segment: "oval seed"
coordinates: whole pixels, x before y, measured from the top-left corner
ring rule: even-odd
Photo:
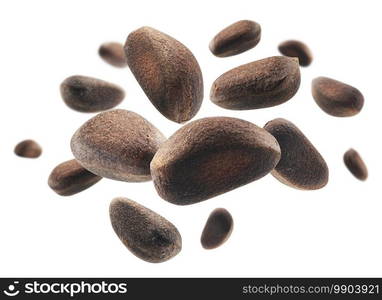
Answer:
[[[174,204],[185,205],[196,203],[229,191],[251,182],[264,176],[275,167],[280,158],[280,148],[275,138],[263,129],[249,122],[235,118],[221,117],[213,117],[198,120],[185,125],[173,135],[161,146],[151,162],[151,174],[157,191],[162,198]]]
[[[278,48],[279,52],[284,55],[290,57],[298,57],[300,66],[309,66],[313,60],[313,56],[311,51],[308,47],[307,45],[300,41],[294,40],[289,40],[280,44]]]
[[[209,47],[211,52],[216,56],[220,57],[224,57],[236,55],[255,47],[259,43],[261,36],[261,26],[257,23],[253,21],[246,20],[242,20],[232,24],[221,31],[216,35],[210,43]]]
[[[85,190],[93,185],[103,178],[90,172],[80,165],[77,160],[73,159],[68,161],[67,161],[60,164],[54,168],[49,177],[48,182],[49,187],[58,194],[64,196],[70,196]]]
[[[281,149],[281,159],[271,174],[281,182],[292,187],[300,189],[311,190],[322,188],[328,183],[328,168],[326,162],[317,150],[299,129],[292,123],[284,119],[278,118],[267,123],[264,128],[275,137],[279,144]]]
[[[182,243],[181,236],[176,227],[171,223],[161,216],[147,208],[133,201],[126,198],[116,198],[111,202],[109,211],[112,226],[115,232],[124,245],[135,255],[143,260],[153,263],[158,263],[166,261],[175,256],[181,251]]]
[[[201,238],[201,242],[202,246],[206,249],[213,249],[218,247],[222,245],[230,236],[232,232],[233,228],[233,220],[231,215],[226,209],[222,208],[216,208],[210,215],[203,230]]]
[[[77,75],[69,77],[63,81],[60,87],[61,95],[65,103],[71,108],[80,112],[98,112],[110,109],[120,104],[125,96],[123,89],[116,85],[99,79]]]
[[[366,165],[357,151],[353,149],[349,149],[344,155],[343,159],[346,166],[351,173],[358,179],[364,181],[367,179],[368,175],[368,171]]]
[[[123,46],[121,43],[113,42],[109,42],[101,45],[98,51],[99,54],[102,59],[111,65],[117,67],[122,68],[127,66],[127,62]]]
[[[37,158],[41,155],[42,151],[41,147],[38,143],[33,140],[25,140],[16,145],[14,151],[17,156],[28,158]]]
[[[238,110],[255,109],[275,106],[285,102],[294,96],[298,89],[300,84],[300,72],[298,63],[298,59],[280,56],[275,56],[240,66],[225,73],[215,80],[212,86],[210,96],[212,102],[219,106],[227,109]]]
[[[198,63],[192,53],[183,44],[171,37],[161,32],[149,27],[143,27],[129,34],[125,46],[125,50],[128,64],[132,72],[149,99],[159,112],[169,119],[179,123],[185,122],[194,117],[199,110],[203,99],[203,83],[202,74]]]
[[[102,177],[118,180],[136,182],[151,180],[150,171],[150,162],[160,145],[165,139],[162,133],[149,122],[138,114],[125,110],[117,109],[101,113],[92,118],[79,128],[72,138],[71,143],[71,148],[75,158],[80,162],[80,164],[93,173]]]
[[[312,81],[312,94],[314,99],[320,108],[327,113],[333,116],[341,117],[345,117],[352,116],[358,114],[361,110],[364,104],[364,98],[359,90],[351,86],[336,80],[325,77],[318,77]]]

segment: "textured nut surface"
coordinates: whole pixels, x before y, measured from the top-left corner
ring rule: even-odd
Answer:
[[[80,112],[98,112],[110,109],[121,103],[125,96],[123,89],[115,84],[91,77],[76,75],[67,78],[63,81],[60,87],[61,96],[66,104],[73,109]]]
[[[311,51],[308,46],[304,43],[300,41],[294,40],[289,40],[282,43],[278,46],[280,53],[286,56],[291,57],[298,57],[300,66],[309,66],[313,60],[313,56]]]
[[[368,171],[366,165],[357,151],[353,149],[349,149],[344,155],[343,159],[346,166],[351,173],[358,179],[364,181],[367,179],[368,175]]]
[[[77,160],[73,159],[62,163],[55,167],[52,171],[48,179],[48,184],[50,188],[58,194],[64,196],[68,196],[73,195],[87,189],[102,179],[102,177],[96,175],[90,172],[80,165]]]
[[[281,149],[281,159],[271,174],[281,182],[292,187],[300,189],[311,190],[322,188],[327,184],[329,173],[327,165],[322,156],[300,130],[291,122],[287,120],[279,118],[280,119],[275,119],[267,123],[264,128],[275,137],[279,144]]]
[[[124,245],[136,256],[148,262],[154,263],[158,263],[166,261],[178,254],[181,250],[182,244],[181,236],[176,227],[171,223],[161,216],[147,208],[133,201],[126,198],[116,198],[111,202],[109,211],[112,226],[115,232]]]
[[[275,138],[263,129],[249,122],[235,118],[221,117],[212,117],[194,121],[182,127],[163,144],[155,155],[151,163],[151,173],[157,191],[162,198],[175,204],[182,205],[191,204],[205,200],[239,187],[262,177],[271,171],[276,165],[280,158],[280,148]]]
[[[278,105],[285,102],[294,96],[298,89],[300,84],[300,72],[298,63],[298,59],[281,56],[274,56],[237,67],[225,73],[215,80],[212,86],[210,96],[212,102],[219,106],[227,109],[240,110],[264,108]]]
[[[139,115],[133,112],[121,109],[117,109],[101,113],[92,118],[79,128],[73,136],[71,142],[71,148],[74,156],[80,163],[83,166],[94,174],[116,180],[137,182],[150,180],[150,162],[160,145],[165,139],[162,133],[149,122]]]
[[[232,232],[233,228],[233,219],[230,213],[226,209],[222,208],[217,208],[211,213],[202,232],[201,241],[202,246],[206,249],[213,249],[218,247],[222,245],[230,236]]]
[[[113,42],[109,42],[101,45],[98,51],[99,54],[102,59],[111,65],[117,67],[122,68],[127,66],[127,62],[123,46],[121,43]]]
[[[364,104],[364,98],[359,90],[351,86],[336,80],[325,77],[318,77],[312,81],[312,94],[314,99],[320,108],[327,113],[333,116],[341,117],[345,117],[352,116],[358,114],[361,110]]]
[[[17,156],[28,158],[37,158],[41,155],[42,151],[41,147],[38,143],[33,140],[25,140],[16,145],[14,152]]]
[[[210,43],[209,47],[211,52],[216,56],[221,57],[225,57],[239,54],[248,50],[254,47],[259,43],[261,36],[261,26],[257,23],[253,21],[247,20],[242,20],[232,24],[221,31],[214,37]]]
[[[143,27],[129,34],[125,46],[126,55],[128,64],[132,72],[140,85],[154,106],[167,118],[173,121],[180,123],[187,121],[194,117],[198,111],[201,105],[203,97],[203,83],[202,74],[198,63],[192,53],[183,44],[171,37],[161,32],[149,27]]]

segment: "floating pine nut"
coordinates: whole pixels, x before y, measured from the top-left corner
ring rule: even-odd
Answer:
[[[122,68],[127,66],[126,56],[123,47],[124,46],[120,43],[113,42],[109,42],[101,45],[98,52],[99,52],[100,57],[105,61],[111,65],[117,67]]]
[[[74,159],[67,161],[60,164],[54,168],[49,177],[48,182],[49,187],[58,194],[64,196],[68,196],[73,195],[82,191],[90,187],[102,179],[102,178],[90,172],[84,168]]]
[[[312,94],[314,99],[320,108],[327,113],[333,116],[341,117],[345,117],[352,116],[358,114],[361,110],[363,106],[364,102],[364,98],[359,90],[351,86],[336,80],[325,77],[318,77],[312,81]]]
[[[232,232],[233,228],[233,220],[231,215],[226,209],[222,208],[217,208],[211,213],[203,230],[201,238],[201,242],[202,246],[206,249],[213,249],[218,247],[224,243],[230,236]]]
[[[307,45],[300,41],[294,40],[289,40],[280,44],[278,48],[281,54],[282,54],[289,57],[298,57],[300,66],[307,66],[311,64],[313,57],[311,52]]]
[[[37,158],[41,155],[42,151],[42,149],[40,145],[34,141],[32,140],[25,140],[16,145],[14,151],[17,156],[28,158]]]
[[[179,123],[186,122],[195,116],[201,105],[203,97],[203,83],[202,74],[198,63],[192,53],[183,44],[171,37],[161,32],[149,27],[143,27],[129,34],[125,46],[126,55],[128,64],[133,74],[152,103],[166,118]]]
[[[235,23],[227,27],[218,33],[213,39],[210,43],[209,47],[212,53],[216,56],[220,57],[224,57],[236,55],[246,51],[254,47],[259,43],[261,36],[261,27],[258,23],[251,21],[247,20],[243,20]]]
[[[151,162],[151,173],[157,191],[162,198],[174,204],[185,205],[199,202],[229,191],[251,182],[268,174],[276,165],[280,158],[280,148],[275,138],[263,129],[249,122],[235,118],[221,117],[199,119],[182,127],[161,146]]]
[[[116,198],[111,202],[109,211],[112,226],[115,232],[124,245],[136,256],[148,262],[154,263],[158,263],[166,261],[175,256],[181,251],[182,243],[181,236],[176,227],[164,218],[147,208],[133,201],[126,198]]]
[[[217,105],[227,109],[238,110],[255,109],[275,106],[285,102],[294,96],[298,89],[300,84],[300,72],[298,63],[298,59],[280,56],[275,56],[264,59],[240,66],[225,73],[215,80],[212,86],[210,96],[211,100]]]
[[[363,181],[367,179],[368,175],[368,171],[366,166],[364,162],[358,152],[353,149],[349,149],[344,155],[344,162],[346,166],[353,175],[358,179]]]
[[[64,80],[60,87],[61,95],[65,103],[71,108],[80,112],[98,112],[110,109],[120,104],[125,96],[124,91],[117,85],[95,78],[76,75],[77,76],[71,76]]]
[[[279,181],[292,187],[300,189],[311,190],[322,188],[328,183],[328,168],[326,163],[320,154],[307,138],[304,135],[293,123],[284,119],[276,119],[267,123],[264,128],[275,137],[279,144],[281,149],[281,159],[275,168],[272,173]]]
[[[165,139],[161,132],[145,119],[136,113],[121,109],[117,109],[101,113],[92,118],[79,128],[72,138],[71,143],[72,152],[81,165],[93,173],[100,176],[117,180],[137,182],[150,180],[150,162],[160,145]]]

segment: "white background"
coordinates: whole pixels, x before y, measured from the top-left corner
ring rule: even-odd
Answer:
[[[381,230],[382,224],[380,124],[381,106],[381,10],[379,1],[222,1],[47,1],[13,1],[0,2],[0,92],[1,104],[0,183],[0,276],[271,276],[382,276],[382,253]],[[86,191],[71,197],[60,197],[47,187],[48,174],[57,164],[72,157],[69,145],[70,139],[75,130],[93,115],[75,112],[66,107],[59,95],[59,84],[68,76],[78,74],[92,76],[120,84],[128,95],[119,107],[135,111],[151,121],[166,135],[170,135],[181,126],[164,118],[150,103],[128,69],[116,69],[103,62],[97,55],[98,46],[105,41],[125,41],[128,33],[144,25],[152,26],[176,38],[189,47],[199,61],[204,75],[205,97],[202,107],[196,118],[219,115],[243,118],[261,126],[273,118],[284,117],[294,122],[321,152],[330,167],[330,182],[324,189],[317,191],[298,191],[282,184],[269,175],[258,181],[199,204],[184,207],[172,205],[158,197],[152,183],[125,183],[105,179]],[[222,73],[241,64],[278,54],[277,45],[290,37],[307,43],[315,54],[311,67],[302,69],[302,84],[296,96],[285,104],[272,108],[248,111],[231,111],[220,108],[211,103],[208,96],[211,83]],[[152,264],[139,260],[124,247],[111,228],[108,213],[109,201],[118,196],[128,197],[158,212],[176,225],[183,236],[183,250],[178,256],[163,264]],[[310,81],[316,76],[328,76],[356,86],[365,95],[365,107],[358,116],[347,118],[330,117],[318,108],[310,93]],[[257,47],[240,55],[228,58],[216,58],[209,52],[208,43],[216,33],[226,26],[241,19],[253,19],[262,25],[262,38]],[[236,225],[229,241],[218,249],[207,251],[200,246],[200,235],[209,213],[217,207],[226,207],[232,214]],[[370,176],[366,182],[357,181],[343,165],[342,155],[350,147],[357,149],[368,165]],[[16,157],[12,150],[20,140],[33,138],[42,145],[44,152],[39,159],[33,160]]]

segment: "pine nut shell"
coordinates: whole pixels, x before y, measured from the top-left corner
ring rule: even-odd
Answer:
[[[90,172],[79,164],[77,160],[73,159],[64,162],[60,164],[54,168],[49,176],[48,180],[48,184],[50,188],[58,194],[62,196],[70,196],[78,193],[85,190],[95,184],[103,178]]]
[[[220,57],[226,57],[236,55],[244,52],[250,49],[255,47],[259,42],[261,38],[261,26],[257,23],[253,21],[247,20],[242,20],[232,24],[221,31],[212,39],[209,46],[210,50],[215,56]]]
[[[14,153],[18,156],[26,158],[38,158],[42,153],[42,149],[40,145],[36,142],[33,140],[28,139],[30,140],[25,140],[17,144],[14,150]]]
[[[314,99],[319,107],[324,111],[330,115],[338,117],[348,117],[353,116],[357,114],[362,110],[364,103],[364,98],[359,90],[349,85],[339,81],[330,78],[324,77],[318,77],[312,81],[312,94]]]
[[[279,118],[280,119],[275,119],[267,123],[263,128],[275,137],[279,144],[281,149],[281,158],[274,170],[272,172],[273,176],[283,183],[294,188],[306,190],[313,190],[322,188],[327,184],[329,175],[327,164],[319,152],[300,130],[291,122],[287,120]]]
[[[358,179],[362,181],[366,180],[368,176],[368,170],[366,165],[361,157],[357,151],[353,149],[349,149],[344,155],[343,159],[346,166],[351,173]]]
[[[125,44],[125,51],[129,67],[140,85],[149,99],[159,112],[167,118],[178,123],[183,123],[193,118],[199,110],[203,99],[203,80],[201,71],[198,63],[191,51],[178,41],[168,35],[149,27],[143,27],[131,33],[130,33]]]
[[[151,174],[158,193],[162,198],[172,203],[180,205],[186,205],[200,202],[247,184],[268,174],[276,165],[280,158],[280,148],[274,137],[261,128],[249,122],[235,118],[221,117],[212,117],[197,120],[187,124],[177,131],[163,144],[155,155],[151,163]]]
[[[227,241],[231,234],[233,230],[233,219],[230,213],[226,209],[222,208],[218,208],[211,212],[211,213],[202,232],[201,241],[203,248],[208,249],[212,249],[216,248],[220,246]]]
[[[210,98],[212,102],[221,107],[234,110],[243,110],[256,109],[270,107],[284,103],[293,97],[296,93],[300,84],[300,71],[297,58],[292,58],[280,56],[274,56],[237,67],[225,73],[215,80],[212,86],[210,94]]]
[[[63,82],[60,87],[61,96],[67,106],[77,111],[91,113],[104,111],[112,108],[121,103],[125,96],[124,90],[120,87],[112,83],[96,78],[78,75],[77,75],[66,78]]]
[[[98,52],[101,58],[106,62],[115,67],[122,68],[127,66],[127,62],[125,52],[122,44],[121,43],[113,42],[109,42],[102,44],[99,49]]]
[[[136,256],[145,261],[153,263],[158,263],[166,261],[177,255],[181,251],[182,243],[181,235],[175,226],[163,217],[149,209],[127,198],[116,198],[111,202],[109,210],[111,223],[115,232],[124,245]]]
[[[308,66],[312,63],[313,57],[312,53],[308,46],[304,43],[300,41],[294,40],[289,40],[280,44],[278,48],[279,52],[284,55],[290,57],[298,57],[300,66]]]
[[[151,179],[150,172],[150,162],[161,144],[165,141],[164,135],[153,125],[141,116],[133,112],[121,109],[117,109],[101,113],[92,118],[79,128],[73,136],[71,142],[71,148],[74,156],[80,163],[83,166],[91,172],[99,176],[122,181],[136,182],[147,181]]]

